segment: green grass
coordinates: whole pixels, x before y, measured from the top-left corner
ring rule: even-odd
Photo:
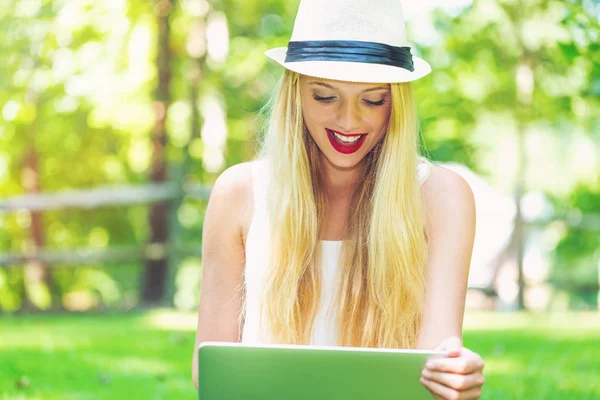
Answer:
[[[486,362],[485,372],[486,382],[484,386],[485,399],[600,399],[600,313],[522,314],[508,313],[496,314],[482,313],[466,315],[464,339],[465,345],[481,354]]]
[[[190,363],[193,346],[195,323],[195,315],[166,311],[155,311],[137,314],[79,315],[55,315],[7,317],[0,318],[0,400],[35,399],[194,399],[196,395],[190,377]],[[592,313],[582,314],[548,314],[544,315],[508,313],[502,314],[480,313],[467,315],[465,321],[465,345],[480,353],[486,361],[484,399],[600,399],[600,315]]]

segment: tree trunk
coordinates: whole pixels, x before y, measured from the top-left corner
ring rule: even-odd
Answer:
[[[531,109],[534,84],[534,76],[533,72],[532,61],[529,55],[525,54],[521,59],[516,72],[517,103],[517,163],[515,193],[516,214],[515,219],[515,229],[514,231],[517,254],[518,276],[518,292],[517,305],[519,310],[524,310],[526,307],[525,297],[526,285],[524,274],[524,259],[526,236],[526,228],[523,218],[521,205],[521,201],[526,191],[526,184],[525,177],[527,170],[526,131]]]
[[[153,150],[151,172],[151,182],[156,183],[167,181],[167,164],[166,153],[167,141],[166,123],[167,111],[171,100],[170,95],[170,88],[171,74],[170,70],[171,54],[169,42],[170,38],[170,26],[169,19],[174,6],[174,0],[157,0],[154,9],[157,18],[158,30],[158,48],[157,57],[158,83],[154,105],[155,119],[155,124],[152,135]],[[168,265],[167,254],[159,254],[159,256],[146,259],[145,266],[142,300],[145,305],[155,305],[160,302],[164,295],[165,289],[165,279]],[[150,206],[149,218],[150,234],[149,241],[150,247],[154,244],[164,245],[168,242],[169,234],[169,208],[167,203],[157,203]]]
[[[534,70],[534,53],[530,52],[522,36],[524,31],[523,24],[527,17],[523,1],[517,1],[516,8],[523,11],[513,13],[513,28],[518,39],[518,43],[522,53],[516,66],[515,77],[516,100],[515,105],[515,113],[517,124],[517,150],[517,163],[514,196],[516,207],[515,226],[514,230],[518,271],[518,290],[517,305],[519,310],[524,310],[526,306],[526,285],[524,273],[524,261],[527,227],[523,218],[521,203],[523,197],[527,190],[526,178],[527,168],[527,156],[526,141],[528,125],[531,117],[535,85]]]
[[[190,149],[191,142],[200,137],[201,117],[198,103],[200,92],[200,86],[204,73],[204,66],[206,59],[206,27],[207,13],[198,20],[189,31],[187,50],[192,63],[186,72],[186,80],[189,85],[189,101],[191,110],[190,127],[190,138],[183,148],[181,159],[174,170],[173,179],[176,186],[177,195],[172,203],[173,209],[171,216],[171,246],[172,251],[169,256],[169,266],[166,281],[164,304],[168,306],[174,306],[175,288],[176,275],[182,259],[182,244],[180,240],[182,227],[178,219],[177,212],[183,201],[185,178],[191,162]]]
[[[29,261],[25,264],[24,275],[24,280],[25,296],[24,301],[25,308],[49,308],[52,304],[52,294],[55,294],[52,276],[49,265],[39,261]],[[37,153],[35,147],[35,121],[27,130],[28,143],[23,163],[23,167],[21,177],[23,188],[27,194],[35,194],[41,192],[41,184],[39,176],[39,162]],[[43,224],[43,216],[41,211],[29,211],[30,220],[29,237],[27,240],[27,252],[32,255],[45,246],[45,234]],[[42,293],[47,290],[48,298],[44,299]]]

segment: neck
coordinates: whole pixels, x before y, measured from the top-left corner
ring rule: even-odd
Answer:
[[[349,199],[360,185],[365,167],[364,160],[355,166],[350,168],[340,168],[331,164],[328,160],[323,157],[321,164],[321,177],[327,197],[331,200]]]

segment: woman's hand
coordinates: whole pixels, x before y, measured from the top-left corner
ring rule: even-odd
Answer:
[[[484,382],[483,371],[484,363],[481,357],[477,354],[468,349],[463,347],[460,338],[452,337],[441,343],[436,349],[447,352],[449,357],[433,359],[427,362],[425,367],[422,372],[421,383],[433,394],[436,399],[450,400],[467,399],[478,399],[481,394],[481,388]]]

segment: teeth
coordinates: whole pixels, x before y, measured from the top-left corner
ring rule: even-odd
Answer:
[[[358,141],[363,136],[357,136],[350,138],[343,136],[340,135],[334,132],[332,132],[335,136],[337,138],[341,141],[345,143],[353,143]]]

